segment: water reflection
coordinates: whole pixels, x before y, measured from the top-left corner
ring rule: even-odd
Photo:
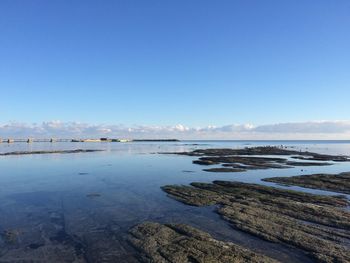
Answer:
[[[236,242],[259,251],[267,252],[287,262],[297,262],[299,256],[299,262],[306,262],[306,258],[301,254],[278,245],[263,241],[233,229],[214,212],[212,207],[204,208],[186,206],[167,197],[159,187],[168,184],[187,184],[194,181],[210,182],[217,179],[261,183],[260,179],[265,177],[294,175],[319,172],[335,173],[350,170],[349,163],[340,163],[325,167],[312,167],[285,169],[259,170],[240,173],[204,173],[201,166],[192,164],[193,157],[162,154],[154,154],[160,152],[186,151],[200,148],[217,147],[245,147],[247,142],[188,142],[150,143],[17,143],[0,145],[0,152],[29,150],[103,149],[103,152],[68,154],[55,154],[0,157],[0,230],[2,234],[0,240],[0,261],[28,260],[50,262],[138,262],[134,252],[126,240],[127,230],[132,226],[144,221],[188,223],[211,233],[217,238]],[[294,147],[318,152],[348,154],[350,150],[350,143],[306,143],[274,142],[275,145],[286,144]],[[272,142],[250,142],[250,146],[255,145],[268,145]]]

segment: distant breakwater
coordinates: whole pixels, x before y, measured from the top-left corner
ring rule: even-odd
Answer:
[[[122,143],[129,142],[176,142],[181,140],[175,139],[112,139],[108,138],[90,139],[92,138],[84,139],[58,139],[54,138],[46,139],[36,139],[32,138],[22,139],[24,138],[17,139],[7,138],[9,139],[4,139],[0,138],[0,143],[25,143],[44,142],[48,142],[52,143],[57,142],[124,142]]]

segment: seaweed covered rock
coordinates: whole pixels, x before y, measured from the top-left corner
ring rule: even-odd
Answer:
[[[349,156],[335,155],[329,155],[316,153],[305,151],[300,151],[292,150],[281,147],[264,146],[266,147],[249,147],[241,149],[218,148],[200,149],[188,152],[176,152],[172,154],[192,156],[198,157],[198,159],[193,161],[194,164],[209,166],[210,165],[221,165],[227,168],[216,168],[206,169],[203,171],[214,172],[233,172],[262,169],[278,169],[289,168],[299,166],[324,166],[331,165],[335,162],[345,162],[350,161]],[[286,157],[302,160],[300,161],[292,161]],[[227,167],[233,168],[228,170]]]
[[[327,161],[333,161],[337,162],[350,161],[349,156],[337,155],[332,155],[322,154],[306,151],[300,151],[288,149],[284,147],[268,146],[261,146],[257,147],[248,147],[241,149],[221,148],[217,148],[199,149],[189,152],[185,152],[175,153],[177,154],[193,156],[232,156],[243,155],[247,156],[252,155],[280,155],[282,156],[293,155],[293,158],[298,159],[304,160]]]
[[[304,187],[308,188],[319,189],[328,191],[332,191],[341,193],[350,194],[350,172],[344,172],[346,173],[334,174],[318,174],[306,175],[287,177],[278,177],[268,178],[262,179],[265,181],[288,185],[292,185]]]
[[[249,263],[261,263],[278,262],[270,258],[256,253],[229,242],[219,241],[213,238],[207,233],[187,225],[181,224],[163,224],[148,222],[136,226],[130,230],[130,236],[129,240],[134,247],[139,251],[142,262],[167,263],[190,263],[194,262],[203,263]]]
[[[296,247],[308,253],[310,257],[319,262],[350,262],[350,252],[349,248],[350,238],[350,212],[340,208],[348,205],[347,199],[343,196],[323,196],[259,185],[236,182],[215,181],[211,184],[201,183],[193,183],[189,186],[178,186],[174,185],[164,186],[163,190],[176,199],[184,203],[197,206],[218,205],[217,212],[234,227],[266,240]]]

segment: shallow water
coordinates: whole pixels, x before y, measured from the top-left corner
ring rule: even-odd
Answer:
[[[184,205],[166,196],[159,187],[168,184],[187,184],[195,181],[208,182],[219,179],[276,185],[271,183],[260,182],[261,178],[276,176],[288,176],[321,172],[334,173],[350,171],[350,163],[336,163],[330,166],[261,170],[238,173],[218,173],[202,172],[203,166],[192,164],[193,157],[158,153],[181,151],[187,151],[200,148],[218,147],[233,148],[263,145],[284,145],[298,149],[330,154],[341,154],[350,155],[350,141],[284,141],[184,141],[155,143],[148,142],[126,143],[28,143],[0,144],[0,152],[39,150],[102,149],[102,152],[67,154],[55,154],[0,156],[0,232],[11,230],[14,234],[13,242],[5,242],[5,238],[0,238],[0,262],[10,262],[15,259],[32,259],[39,262],[73,262],[75,255],[85,251],[82,262],[136,262],[134,252],[125,240],[126,233],[131,226],[146,221],[186,223],[209,232],[217,238],[242,244],[257,251],[263,252],[287,262],[306,262],[306,258],[300,253],[275,244],[263,241],[233,229],[215,213],[213,207],[201,208]],[[328,192],[299,188],[295,189],[328,194]]]

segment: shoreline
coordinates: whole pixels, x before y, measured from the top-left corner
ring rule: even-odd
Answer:
[[[47,151],[43,150],[35,151],[16,151],[12,152],[0,153],[0,156],[22,155],[29,155],[48,154],[66,154],[83,153],[100,152],[104,150],[92,149],[76,149],[74,150],[61,150]]]

